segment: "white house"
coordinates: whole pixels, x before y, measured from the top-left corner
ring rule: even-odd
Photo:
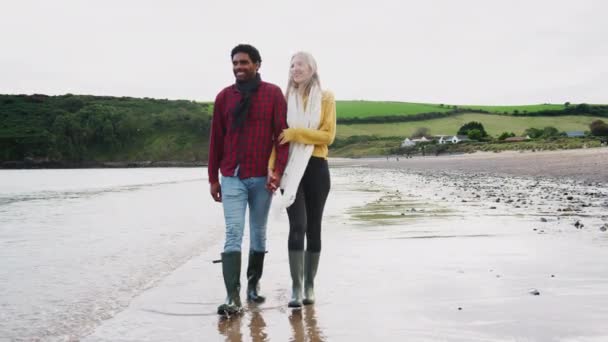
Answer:
[[[432,140],[425,138],[427,137],[422,136],[421,138],[413,139],[412,141],[416,143],[423,142],[428,142]]]
[[[438,141],[439,144],[453,143],[454,144],[465,141],[470,141],[470,139],[466,136],[461,135],[458,135],[454,136],[440,136],[439,140]]]
[[[461,142],[470,141],[470,140],[467,136],[463,135],[457,135],[452,137],[452,143],[457,143]]]
[[[407,138],[406,139],[405,138],[401,144],[401,147],[410,147],[415,145],[417,143]]]
[[[401,146],[402,147],[410,147],[415,145],[418,143],[427,142],[431,141],[431,140],[423,136],[424,137],[413,139],[411,139],[407,138],[402,141]]]
[[[451,140],[452,136],[445,136],[441,135],[443,136],[437,136],[440,138],[437,140],[439,144],[445,144],[449,141]]]

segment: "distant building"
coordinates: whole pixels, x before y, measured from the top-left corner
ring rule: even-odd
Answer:
[[[432,140],[427,138],[423,136],[422,137],[411,140],[416,143],[423,142],[428,142]]]
[[[585,133],[582,131],[568,131],[570,132],[566,132],[567,137],[585,137]]]
[[[415,145],[417,143],[407,138],[402,141],[401,145],[402,149],[404,147],[410,147]]]
[[[471,140],[466,136],[462,135],[457,135],[455,136],[439,136],[438,143],[441,144],[451,143],[455,144],[460,142],[469,141]]]
[[[470,141],[470,140],[467,136],[463,135],[457,135],[452,138],[452,142],[455,143]]]
[[[401,146],[402,147],[410,147],[415,145],[418,143],[428,142],[432,140],[430,139],[429,139],[423,136],[424,137],[413,139],[411,139],[407,138],[402,141]]]

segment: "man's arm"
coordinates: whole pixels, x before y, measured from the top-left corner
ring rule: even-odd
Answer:
[[[287,144],[279,145],[279,137],[283,130],[287,128],[286,114],[287,112],[287,105],[282,93],[278,87],[274,96],[272,128],[273,134],[273,149],[270,162],[269,160],[269,174],[267,184],[268,189],[273,192],[279,187],[281,178],[286,165],[289,151],[289,145]]]
[[[282,175],[287,162],[289,150],[289,144],[279,144],[279,137],[283,131],[288,127],[286,118],[287,110],[287,105],[284,97],[279,88],[277,89],[274,101],[273,112],[273,137],[274,147],[276,151],[276,158],[274,164],[274,170],[277,175]]]
[[[216,98],[214,105],[209,144],[208,177],[210,185],[210,191],[211,195],[216,202],[221,202],[221,188],[219,182],[219,166],[222,158],[225,130],[222,115],[222,92]]]

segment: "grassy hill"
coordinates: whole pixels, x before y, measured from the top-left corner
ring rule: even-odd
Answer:
[[[513,113],[516,111],[523,113],[525,112],[532,113],[541,111],[552,110],[560,110],[564,108],[564,105],[560,104],[540,104],[536,105],[530,105],[508,106],[490,106],[468,105],[463,105],[459,107],[477,110],[482,110],[487,111],[491,113],[503,114],[508,113]]]
[[[399,115],[411,115],[432,112],[450,112],[449,108],[441,106],[437,104],[427,104],[400,102],[388,102],[366,101],[337,101],[336,106],[337,118],[350,118],[359,117],[359,118],[380,116]]]
[[[561,131],[572,131],[576,130],[583,131],[589,130],[589,125],[593,120],[602,119],[608,122],[605,118],[589,116],[527,117],[499,116],[490,114],[484,114],[473,113],[469,114],[461,114],[444,118],[435,119],[411,122],[404,122],[385,124],[362,124],[340,125],[337,130],[337,138],[346,138],[350,136],[365,135],[374,135],[384,137],[394,136],[405,137],[410,136],[418,127],[425,127],[429,128],[432,135],[454,135],[462,125],[468,122],[473,121],[481,122],[489,135],[497,136],[506,131],[521,134],[525,129],[533,127],[538,128],[542,128],[548,126],[552,126]]]
[[[467,110],[480,111],[485,111],[489,113],[500,114],[527,113],[533,113],[550,110],[562,110],[566,107],[562,104],[546,104],[530,105],[508,106],[457,105],[453,105],[399,102],[361,101],[337,101],[336,105],[337,109],[337,118],[342,119],[361,118],[378,117],[400,115],[406,116],[427,113],[447,113],[458,109],[466,112]]]
[[[206,162],[212,104],[185,100],[170,100],[143,98],[93,96],[67,94],[60,96],[32,95],[0,95],[0,162],[38,159],[76,163],[90,161],[98,162],[121,161],[125,162],[156,161]],[[591,121],[608,117],[608,106],[579,104],[568,106],[553,104],[522,106],[460,106],[403,102],[337,101],[338,128],[336,145],[331,147],[331,155],[374,155],[386,153],[398,145],[400,140],[412,134],[417,128],[427,127],[433,135],[454,135],[463,124],[472,121],[481,122],[490,135],[496,136],[505,131],[521,134],[525,129],[552,126],[561,131],[576,130],[587,130]]]

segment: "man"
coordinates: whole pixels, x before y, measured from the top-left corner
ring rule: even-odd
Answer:
[[[250,242],[249,261],[247,269],[247,300],[261,304],[265,299],[258,294],[259,281],[262,275],[264,258],[266,249],[266,225],[273,192],[278,187],[287,159],[289,146],[278,144],[278,137],[286,127],[286,102],[279,87],[262,81],[258,72],[262,60],[257,49],[250,45],[240,44],[231,51],[232,64],[236,82],[222,90],[217,96],[215,101],[210,140],[208,169],[211,195],[215,201],[223,204],[226,227],[226,237],[222,259],[222,267],[227,296],[225,303],[218,307],[218,315],[230,315],[241,311],[240,290],[241,251],[246,209],[249,205]],[[274,172],[267,167],[274,146],[275,150]],[[218,177],[218,168],[222,175],[221,186]]]

